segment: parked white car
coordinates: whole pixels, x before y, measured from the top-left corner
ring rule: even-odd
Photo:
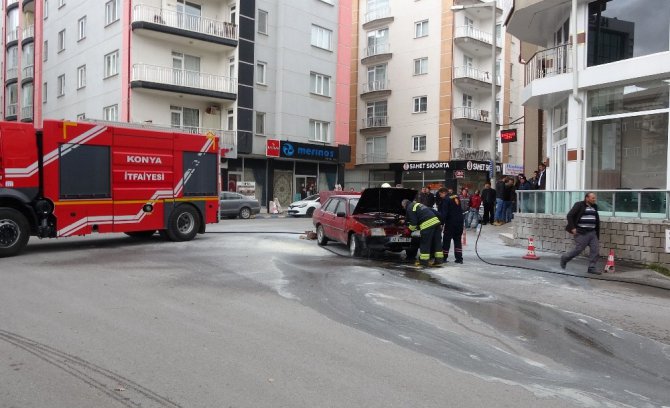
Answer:
[[[319,194],[315,194],[307,197],[305,199],[291,203],[288,208],[287,213],[292,216],[301,216],[305,215],[311,217],[315,210],[321,207],[320,198]]]

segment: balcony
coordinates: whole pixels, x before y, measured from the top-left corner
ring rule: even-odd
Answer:
[[[237,80],[233,78],[180,69],[144,64],[134,64],[132,68],[131,84],[131,88],[138,88],[184,94],[231,100],[235,100],[237,96]]]
[[[181,13],[172,10],[140,4],[134,6],[131,26],[133,30],[137,29],[141,29],[184,37],[211,43],[215,43],[232,47],[236,47],[238,43],[238,37],[237,26],[229,22]]]
[[[225,130],[206,128],[185,126],[179,127],[171,126],[171,128],[175,128],[188,133],[204,135],[209,137],[213,135],[217,137],[222,157],[227,158],[237,158],[237,132],[233,130]]]
[[[454,73],[453,78],[454,83],[463,89],[475,93],[491,93],[491,88],[492,76],[490,71],[482,71],[473,67],[466,66],[464,67],[458,67],[454,68]],[[496,76],[496,85],[499,89],[501,85],[501,80],[500,76]]]
[[[369,46],[363,49],[363,57],[361,63],[365,65],[369,65],[381,63],[390,60],[393,54],[390,51],[390,45],[387,43],[381,43]]]
[[[30,25],[22,30],[22,45],[29,43],[34,41],[34,35],[35,29],[34,25]]]
[[[454,43],[466,50],[471,54],[480,57],[491,55],[491,47],[493,43],[493,37],[491,33],[479,29],[473,26],[465,25],[467,26],[462,26],[456,27],[455,32]],[[501,48],[500,39],[496,39],[496,47]]]
[[[528,85],[535,80],[572,72],[572,57],[571,52],[572,48],[572,44],[564,44],[559,46],[539,51],[532,56],[525,66],[525,85]]]
[[[388,153],[367,153],[361,155],[361,159],[360,164],[368,164],[383,163],[387,163],[388,161]]]
[[[464,128],[481,128],[481,127],[491,123],[491,116],[489,111],[470,107],[454,107],[453,110],[452,118],[454,125]]]
[[[6,105],[5,114],[5,118],[9,120],[15,120],[17,115],[17,112],[18,104],[14,103],[15,104],[8,104]]]
[[[362,122],[360,132],[367,135],[373,134],[377,134],[386,133],[390,131],[390,127],[388,123],[388,116],[375,116],[371,117],[361,118]]]
[[[18,77],[18,68],[16,67],[8,67],[6,71],[6,81],[7,83],[12,82],[16,82],[16,81]]]
[[[391,94],[390,83],[388,80],[381,80],[377,81],[374,81],[362,84],[360,92],[363,99],[374,98],[386,97]]]
[[[25,67],[22,69],[22,84],[33,81],[34,77],[34,65],[30,65]]]
[[[21,107],[21,121],[26,122],[31,122],[33,119],[33,105],[27,105]]]
[[[6,45],[8,49],[11,46],[16,45],[17,42],[18,44],[18,28],[11,30],[7,30],[6,37]]]
[[[377,28],[386,25],[394,20],[394,18],[391,14],[391,9],[388,7],[383,7],[368,11],[365,15],[362,27],[366,30]]]

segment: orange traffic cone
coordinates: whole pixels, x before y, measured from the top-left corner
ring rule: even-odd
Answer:
[[[603,272],[607,272],[614,273],[615,271],[614,252],[611,248],[607,259],[607,261]]]
[[[462,244],[463,246],[467,245],[466,229],[464,229],[462,235]]]
[[[535,250],[533,238],[532,236],[528,238],[528,245],[527,254],[521,258],[524,258],[522,259],[534,260],[538,260],[541,258],[535,255]]]

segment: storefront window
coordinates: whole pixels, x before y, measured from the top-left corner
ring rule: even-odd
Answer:
[[[670,8],[666,0],[599,0],[588,3],[588,66],[593,66],[670,50],[669,49]]]

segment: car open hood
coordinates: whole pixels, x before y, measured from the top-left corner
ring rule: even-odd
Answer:
[[[402,188],[389,188],[368,188],[363,191],[352,214],[359,214],[379,212],[396,214],[404,216],[405,212],[401,204],[403,199],[413,200],[417,194],[417,190]]]

